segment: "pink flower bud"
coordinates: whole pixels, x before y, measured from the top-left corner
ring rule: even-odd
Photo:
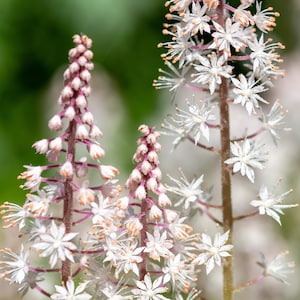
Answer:
[[[146,193],[145,187],[143,185],[139,185],[135,192],[135,196],[138,200],[142,200],[146,198],[147,194]]]
[[[44,154],[48,151],[48,141],[47,139],[44,139],[40,140],[34,143],[32,147],[34,147],[37,153]]]
[[[84,56],[80,56],[77,61],[80,66],[84,66],[87,62],[87,60]]]
[[[71,98],[73,95],[73,91],[71,87],[69,86],[65,86],[61,93],[61,95],[63,99],[67,98]]]
[[[87,187],[86,184],[87,186],[86,181],[80,189],[79,188],[78,194],[77,196],[80,204],[82,205],[86,205],[94,201],[95,197],[95,192]]]
[[[89,71],[87,70],[83,70],[80,74],[81,79],[87,82],[90,81],[91,77],[91,75]]]
[[[150,219],[151,220],[155,221],[159,221],[162,217],[162,212],[157,205],[152,205],[150,209],[149,215]]]
[[[138,183],[141,182],[142,176],[139,170],[135,168],[135,170],[134,168],[130,175],[130,179]]]
[[[58,137],[56,138],[51,141],[50,140],[49,147],[50,149],[56,151],[60,151],[62,148],[62,141],[61,137]]]
[[[144,125],[141,125],[139,126],[138,131],[139,131],[145,136],[147,136],[150,132],[150,128],[146,125],[142,124]]]
[[[68,179],[72,178],[73,174],[73,167],[71,162],[69,161],[67,161],[61,166],[60,171],[60,175],[67,179]]]
[[[159,162],[158,156],[156,152],[154,151],[150,151],[147,156],[148,160],[151,162],[155,164],[158,164]]]
[[[153,177],[152,177],[148,179],[146,183],[147,189],[152,191],[155,192],[157,188],[158,185],[156,179]]]
[[[126,196],[119,198],[116,202],[116,206],[120,209],[124,210],[128,208],[129,200],[130,199]]]
[[[141,165],[141,172],[145,175],[146,175],[151,171],[152,167],[150,163],[146,160],[144,160]]]
[[[66,110],[65,111],[64,116],[70,121],[72,121],[74,119],[75,115],[75,111],[73,107],[72,106],[68,106]]]
[[[77,52],[76,48],[73,48],[69,50],[69,57],[71,58],[75,58],[77,56]]]
[[[104,156],[105,154],[105,152],[103,148],[96,144],[92,144],[88,147],[89,149],[89,153],[91,158],[94,159],[98,159]]]
[[[110,180],[114,178],[120,172],[115,167],[108,165],[100,165],[99,168],[100,173],[103,179],[106,180]]]
[[[78,63],[76,62],[72,62],[74,63],[71,63],[68,69],[72,74],[77,73],[79,71],[80,67]]]
[[[89,60],[91,60],[93,57],[93,52],[91,50],[87,50],[84,52],[84,56]]]
[[[144,144],[140,144],[137,148],[136,153],[139,155],[144,155],[148,152],[148,148],[146,144],[142,143]]]
[[[160,168],[157,167],[151,171],[152,176],[154,177],[159,181],[161,180],[162,176],[162,174]]]
[[[162,207],[171,206],[172,204],[172,203],[168,196],[164,193],[160,193],[158,199],[158,203],[160,207]]]
[[[175,211],[169,209],[165,209],[164,212],[164,216],[167,223],[169,224],[175,221],[178,217],[178,213]]]
[[[62,129],[62,123],[61,119],[59,115],[55,115],[49,120],[48,124],[48,128],[49,126],[50,130],[57,131]]]
[[[153,145],[156,141],[157,139],[157,135],[154,133],[150,133],[146,138],[146,140],[148,143]]]
[[[71,84],[72,88],[77,91],[78,91],[81,86],[81,81],[79,77],[75,77],[72,81]]]
[[[88,132],[85,126],[86,125],[81,124],[77,126],[76,133],[76,138],[80,140],[83,140],[88,138]]]
[[[95,138],[102,137],[103,135],[101,130],[95,125],[93,125],[90,130],[89,136],[91,137],[89,138]]]
[[[84,113],[82,117],[82,122],[90,125],[93,125],[94,121],[94,118],[92,113],[88,111]]]
[[[77,106],[82,109],[86,107],[87,105],[87,101],[85,96],[83,95],[79,95],[76,99],[75,101]]]
[[[86,49],[86,47],[84,45],[80,44],[78,45],[77,45],[76,49],[78,53],[83,53]]]

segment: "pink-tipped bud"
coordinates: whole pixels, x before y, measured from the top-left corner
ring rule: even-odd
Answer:
[[[83,140],[88,138],[88,132],[86,128],[83,124],[81,124],[77,126],[76,133],[76,138],[80,140]]]
[[[83,70],[80,74],[81,79],[87,82],[90,81],[91,77],[91,73],[87,70]]]
[[[91,87],[89,86],[83,86],[81,90],[84,96],[88,97],[89,95],[90,97],[91,91]]]
[[[65,111],[64,116],[70,121],[72,121],[74,119],[75,115],[75,111],[73,107],[72,106],[68,106],[66,110]]]
[[[50,149],[56,151],[60,151],[62,148],[62,141],[61,137],[58,137],[56,138],[51,141],[50,140],[49,147]]]
[[[80,66],[84,66],[87,62],[87,60],[84,56],[80,56],[77,61]]]
[[[89,153],[91,158],[97,160],[95,159],[99,159],[105,155],[105,152],[103,148],[96,144],[92,144],[87,148],[89,149]]]
[[[93,57],[93,52],[91,50],[87,50],[84,52],[84,56],[89,60],[91,60]]]
[[[162,212],[157,205],[152,205],[150,209],[149,215],[150,219],[151,220],[155,221],[159,221],[162,217]]]
[[[138,200],[142,200],[146,198],[147,194],[144,186],[143,185],[139,185],[135,192],[135,196]]]
[[[71,87],[69,86],[65,86],[62,91],[61,94],[61,95],[63,99],[68,98],[68,99],[72,97],[73,95],[73,91]]]
[[[86,49],[86,47],[84,45],[80,44],[78,45],[77,45],[76,49],[79,54],[80,52],[80,54],[84,52]]]
[[[34,147],[37,153],[44,154],[48,151],[48,141],[47,139],[44,139],[40,140],[36,142],[31,146]]]
[[[68,70],[69,68],[69,70],[72,74],[77,73],[80,69],[80,67],[78,63],[76,62],[74,62],[70,64]]]
[[[72,88],[77,91],[78,91],[81,86],[81,81],[79,77],[75,77],[72,81],[71,84]]]
[[[93,125],[90,130],[89,136],[91,137],[89,138],[98,138],[103,136],[103,134],[99,127],[98,127],[95,125]]]
[[[165,209],[164,212],[164,216],[167,223],[170,224],[175,221],[178,217],[178,213],[175,211],[169,209]]]
[[[85,96],[83,95],[79,95],[76,99],[75,101],[77,106],[78,107],[82,109],[86,107],[87,105],[87,101]]]
[[[120,198],[116,201],[116,205],[119,209],[126,210],[128,208],[129,200],[130,199],[126,196]]]
[[[151,172],[152,167],[150,163],[146,160],[144,160],[141,165],[141,172],[145,175],[149,174],[150,170]]]
[[[73,167],[71,162],[69,161],[67,161],[61,166],[60,171],[60,175],[67,179],[68,179],[72,178],[73,174]]]
[[[158,203],[160,207],[164,207],[173,205],[172,204],[171,201],[168,196],[164,193],[160,193],[158,197]]]
[[[139,170],[135,168],[135,170],[134,168],[130,175],[130,179],[138,183],[140,183],[142,179],[142,176]]]
[[[139,155],[144,155],[148,152],[148,148],[146,144],[143,143],[141,144],[137,147],[136,153]]]
[[[145,136],[147,136],[150,132],[150,128],[146,125],[142,124],[144,125],[141,125],[139,126],[138,131],[139,131]]]
[[[154,177],[159,181],[161,180],[162,176],[162,174],[160,168],[156,167],[157,168],[153,169],[151,173],[153,177]]]
[[[154,142],[153,148],[154,146],[154,150],[157,152],[160,152],[161,151],[161,147],[160,143],[156,142],[155,144]]]
[[[154,151],[150,151],[147,156],[148,160],[153,163],[157,165],[159,162],[158,156],[156,152]]]
[[[156,143],[157,137],[158,137],[156,133],[154,132],[152,133],[150,133],[146,138],[146,140],[148,143],[154,145],[152,144]]]
[[[94,118],[92,113],[88,111],[84,113],[82,117],[82,122],[90,125],[93,125],[94,121]]]
[[[69,58],[71,58],[71,59],[76,57],[78,53],[77,52],[76,48],[73,48],[69,50]]]
[[[86,187],[84,183],[84,186],[79,189],[78,193],[77,197],[78,196],[79,203],[82,205],[86,205],[94,201],[95,197],[95,192],[87,187]]]
[[[66,69],[63,75],[63,77],[65,80],[69,80],[71,77],[70,67],[67,69]]]
[[[61,130],[62,128],[62,121],[59,115],[55,115],[49,120],[48,125],[49,129],[55,131]]]
[[[99,168],[100,173],[103,179],[106,180],[110,180],[114,178],[115,176],[119,174],[119,170],[114,167],[109,165],[100,165]]]
[[[157,188],[158,185],[156,179],[153,177],[152,177],[148,179],[146,183],[147,189],[152,191],[155,192]]]

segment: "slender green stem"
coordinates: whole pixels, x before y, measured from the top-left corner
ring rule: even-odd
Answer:
[[[228,244],[233,244],[232,240],[233,224],[232,206],[231,189],[231,174],[230,169],[226,166],[225,162],[230,156],[230,121],[228,100],[228,86],[227,79],[223,77],[219,92],[220,100],[220,116],[221,128],[220,132],[221,146],[221,150],[220,154],[221,160],[221,187],[223,211],[223,228],[225,232],[229,230],[230,232],[228,242]],[[223,266],[223,300],[233,300],[233,277],[232,260],[232,256],[230,256],[225,259]],[[224,0],[221,0],[217,9],[218,18],[217,22],[224,26],[225,21],[224,10]]]

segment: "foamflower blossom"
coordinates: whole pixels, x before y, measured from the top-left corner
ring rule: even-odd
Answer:
[[[255,174],[253,168],[263,169],[264,167],[263,162],[265,162],[265,157],[266,153],[262,151],[262,146],[258,146],[253,142],[247,139],[239,143],[235,141],[231,144],[231,151],[233,156],[225,161],[226,164],[233,165],[233,173],[241,172],[242,177],[246,175],[250,182],[254,183],[255,178]]]
[[[67,258],[74,263],[74,259],[71,250],[76,250],[76,245],[69,241],[71,240],[79,233],[65,233],[66,229],[63,223],[59,226],[56,225],[54,221],[52,221],[48,233],[43,234],[40,236],[41,242],[33,244],[33,247],[38,250],[42,251],[41,254],[42,257],[46,257],[50,256],[50,260],[49,262],[52,269],[60,258],[64,262]]]
[[[229,230],[223,234],[217,233],[214,238],[213,243],[210,236],[204,233],[201,236],[201,242],[196,249],[199,249],[200,253],[194,260],[193,263],[201,265],[201,264],[205,264],[206,268],[206,273],[209,274],[213,269],[215,265],[221,266],[222,258],[225,257],[232,256],[229,252],[234,246],[226,243],[229,237]]]
[[[162,286],[162,277],[159,277],[152,282],[152,280],[150,274],[146,274],[143,281],[136,281],[136,284],[137,288],[132,290],[132,293],[137,296],[136,297],[137,299],[142,300],[163,300],[170,299],[162,295],[163,293],[167,291],[166,287]]]
[[[291,261],[287,261],[286,256],[290,253],[287,251],[283,251],[275,256],[272,260],[268,261],[267,261],[266,257],[262,254],[261,255],[261,261],[258,262],[258,265],[262,267],[264,270],[264,275],[272,277],[277,280],[288,285],[287,278],[290,274],[294,272],[295,266],[295,262]]]
[[[20,284],[23,282],[29,271],[29,266],[28,262],[29,258],[29,252],[25,250],[23,244],[21,246],[20,253],[19,255],[13,252],[9,249],[2,249],[0,252],[0,267],[1,273],[0,278],[4,277],[8,279],[10,283],[16,283]]]
[[[282,209],[296,207],[299,205],[295,204],[282,204],[282,202],[287,195],[291,193],[292,189],[279,195],[273,195],[264,184],[260,189],[259,195],[259,199],[250,201],[250,205],[251,205],[255,207],[258,207],[259,211],[259,214],[263,215],[265,214],[271,217],[277,222],[281,225],[280,214],[282,215],[284,214],[282,210]]]
[[[56,292],[52,296],[51,294],[51,299],[58,300],[87,300],[92,299],[92,296],[84,291],[85,290],[88,283],[89,282],[85,282],[80,284],[75,288],[75,285],[73,280],[69,279],[66,283],[66,285],[65,286],[61,286],[55,285]]]

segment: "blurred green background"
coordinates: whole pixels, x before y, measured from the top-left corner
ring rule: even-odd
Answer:
[[[160,120],[164,117],[159,104],[159,93],[152,86],[152,80],[158,76],[157,69],[163,65],[160,56],[161,50],[157,48],[157,44],[165,39],[161,32],[164,16],[167,11],[162,0],[151,0],[145,1],[126,0],[0,0],[0,7],[0,171],[0,202],[9,201],[23,203],[25,193],[18,188],[17,176],[23,171],[23,164],[42,164],[43,158],[35,154],[31,146],[36,140],[50,136],[46,121],[53,115],[45,109],[45,105],[55,111],[62,82],[56,91],[52,103],[45,104],[56,73],[62,79],[63,70],[67,63],[67,53],[72,44],[72,34],[83,32],[93,39],[94,62],[96,67],[104,71],[110,79],[116,92],[120,97],[126,117],[122,119],[121,127],[122,131],[114,142],[117,146],[118,160],[124,169],[132,167],[131,158],[134,151],[138,125],[149,120],[159,128]],[[299,5],[298,0],[263,1],[265,6],[271,5],[281,13],[276,30],[276,40],[282,41],[286,46],[284,57],[296,53],[299,45]],[[108,131],[103,135],[109,135]]]

